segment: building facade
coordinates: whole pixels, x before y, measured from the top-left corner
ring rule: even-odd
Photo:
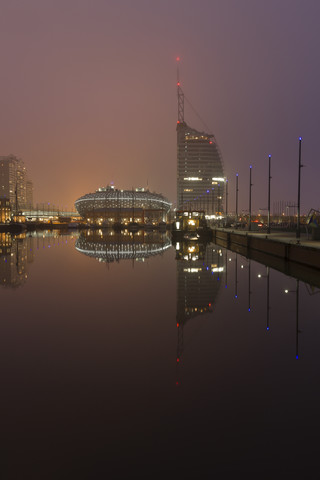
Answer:
[[[11,219],[11,210],[10,203],[9,199],[5,198],[0,198],[0,223],[4,224],[5,223],[9,223]]]
[[[225,182],[222,158],[216,141],[213,135],[203,132],[198,131],[188,126],[186,122],[182,122],[178,121],[177,126],[177,209],[182,210],[195,209],[204,210],[207,215],[220,216],[223,211],[223,202],[225,187]]]
[[[26,182],[26,208],[30,210],[33,209],[33,183],[32,181],[28,179]]]
[[[0,197],[8,199],[10,202],[12,212],[18,212],[16,211],[32,206],[29,202],[33,202],[32,197],[29,192],[33,190],[31,181],[27,179],[26,166],[25,168],[24,162],[13,155],[7,156],[0,156]]]
[[[136,222],[139,224],[152,223],[156,224],[167,220],[167,216],[171,208],[171,204],[163,195],[139,188],[132,190],[121,190],[117,189],[113,186],[109,186],[98,189],[96,192],[87,194],[81,197],[75,202],[75,206],[79,214],[90,223],[111,225],[115,223],[126,225],[131,222]]]

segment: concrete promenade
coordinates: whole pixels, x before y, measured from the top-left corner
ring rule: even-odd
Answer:
[[[311,234],[308,239],[307,233],[301,233],[301,237],[298,244],[295,232],[273,232],[269,234],[265,232],[251,232],[238,230],[230,228],[215,228],[213,231],[213,241],[217,244],[225,247],[235,252],[257,261],[288,275],[293,276],[320,288],[320,240],[311,240]]]

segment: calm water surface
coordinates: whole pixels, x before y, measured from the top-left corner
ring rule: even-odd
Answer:
[[[170,238],[162,234],[121,235],[108,232],[88,232],[65,234],[42,232],[14,238],[1,234],[0,253],[1,430],[3,439],[1,479],[88,478],[170,478],[187,474],[211,479],[214,474],[243,473],[261,475],[303,473],[307,479],[316,465],[319,447],[320,363],[320,297],[318,289],[213,244],[205,246],[193,243],[171,246]]]

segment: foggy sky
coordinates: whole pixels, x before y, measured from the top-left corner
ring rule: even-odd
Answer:
[[[176,202],[176,132],[177,110],[176,87],[176,57],[181,56],[180,81],[185,94],[215,136],[223,156],[226,175],[229,179],[229,210],[235,210],[235,174],[239,172],[239,211],[248,209],[249,164],[253,165],[252,205],[254,211],[267,206],[268,153],[272,155],[271,206],[275,200],[297,201],[298,155],[298,137],[303,136],[301,197],[302,211],[320,207],[319,190],[320,167],[318,157],[318,136],[320,109],[319,91],[320,85],[319,49],[320,41],[320,2],[311,0],[164,0],[157,2],[150,0],[0,0],[0,155],[14,154],[24,160],[34,185],[34,200],[71,208],[78,197],[112,182],[121,189],[143,186],[164,194],[172,201]],[[202,130],[206,129],[187,103],[184,117],[189,125]]]

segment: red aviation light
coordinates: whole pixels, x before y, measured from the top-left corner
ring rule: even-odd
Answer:
[[[180,61],[180,57],[177,57],[176,60],[178,63]]]
[[[180,124],[180,121],[178,119],[177,124]]]
[[[180,82],[177,82],[177,86],[180,86]]]
[[[212,144],[214,142],[211,141],[208,143]]]
[[[176,361],[177,361],[178,364],[180,360],[179,358],[179,356]]]
[[[179,328],[179,323],[177,323],[177,328]]]
[[[210,303],[208,305],[210,308],[212,304]]]

